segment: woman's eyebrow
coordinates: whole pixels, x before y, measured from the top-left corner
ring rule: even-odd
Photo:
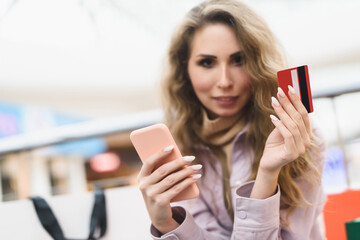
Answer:
[[[195,57],[208,58],[217,58],[217,57],[213,55],[203,54],[199,54]]]
[[[241,55],[241,56],[244,55],[244,51],[239,51],[237,52],[236,52],[230,55],[231,58],[234,57]]]
[[[205,54],[199,54],[195,57],[208,58],[212,58],[216,59],[217,57],[213,55]],[[231,58],[241,55],[241,56],[245,54],[244,53],[243,51],[240,51],[236,52],[230,55],[230,59]]]

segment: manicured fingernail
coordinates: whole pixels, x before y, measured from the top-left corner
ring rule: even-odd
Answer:
[[[276,98],[275,97],[271,97],[272,101],[273,104],[277,107],[281,106],[280,105],[280,104]]]
[[[182,158],[185,159],[183,160],[187,162],[191,162],[196,158],[193,156],[186,156]]]
[[[195,174],[191,176],[193,177],[191,178],[195,179],[199,179],[203,176],[200,174]]]
[[[279,121],[279,119],[275,116],[271,114],[270,117],[271,119],[275,121]]]
[[[290,85],[288,85],[288,88],[291,94],[296,94],[296,92],[294,88]]]
[[[166,152],[170,152],[173,148],[174,150],[174,145],[171,145],[165,148],[164,149],[163,151]]]
[[[278,92],[281,97],[285,97],[286,96],[283,90],[279,87],[278,88]]]
[[[188,166],[190,167],[194,170],[199,170],[203,167],[202,166],[201,164],[197,164],[197,165]]]

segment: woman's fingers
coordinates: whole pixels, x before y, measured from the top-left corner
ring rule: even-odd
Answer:
[[[279,89],[278,87],[278,93],[277,95],[280,103],[284,110],[295,123],[299,132],[300,132],[303,142],[307,148],[310,144],[310,139],[308,130],[305,123],[306,119],[309,123],[307,112],[300,99],[296,94],[294,90],[294,89],[291,88],[293,92],[288,94],[293,98],[291,103],[290,101],[280,87]],[[289,123],[290,127],[294,127],[292,123]],[[303,112],[301,111],[305,111],[305,115]]]
[[[311,139],[311,126],[309,116],[307,111],[305,107],[301,101],[299,97],[296,93],[294,89],[290,85],[288,86],[289,90],[289,96],[292,103],[295,108],[301,116],[302,118],[308,134]]]
[[[294,151],[293,150],[293,149],[297,149],[296,143],[294,139],[293,135],[288,129],[276,116],[272,115],[270,115],[270,117],[272,121],[275,126],[280,132],[280,133],[284,139],[285,149],[287,149],[286,154],[288,154],[289,155],[284,157],[286,157],[293,158],[292,154],[297,155],[298,153]]]
[[[177,183],[172,187],[168,189],[162,193],[158,195],[157,196],[155,200],[156,200],[159,205],[166,204],[179,194],[181,192],[201,178],[201,174],[194,174],[194,175],[187,177],[181,181]]]
[[[272,97],[272,104],[274,109],[278,116],[281,121],[282,125],[280,126],[284,126],[288,131],[291,135],[291,136],[294,140],[297,150],[300,154],[304,152],[305,152],[305,148],[304,143],[302,136],[300,132],[300,128],[297,124],[283,108],[281,104],[279,102],[275,97]],[[287,135],[283,135],[285,142],[289,139]],[[280,130],[281,134],[285,132]]]
[[[181,182],[184,181],[188,178],[190,177],[201,169],[202,165],[198,164],[200,165],[195,165],[182,168],[182,169],[172,173],[168,175],[156,184],[151,184],[151,187],[148,188],[147,193],[148,196],[153,196],[164,193],[165,192],[172,189],[173,188],[177,188],[180,186],[176,186]]]
[[[154,154],[144,161],[143,165],[138,176],[138,180],[149,175],[153,172],[155,167],[167,156],[171,153],[174,148],[174,146],[172,145],[165,148],[161,151]]]
[[[190,164],[195,158],[194,156],[185,156],[180,158],[169,162],[164,164],[154,171],[151,175],[148,180],[150,184],[156,183],[160,181],[167,176],[172,173],[182,168],[186,165]]]
[[[157,166],[166,158],[173,149],[173,147],[171,146],[153,155],[146,160],[143,165],[138,176],[139,186],[142,193],[151,198],[156,198],[160,194],[169,189],[186,178],[200,170],[202,166],[200,164],[186,167],[188,165],[196,158],[193,156],[185,156],[165,163],[156,169],[154,168]]]

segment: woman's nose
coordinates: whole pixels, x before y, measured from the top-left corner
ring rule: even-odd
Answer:
[[[222,66],[220,69],[220,77],[217,84],[219,88],[228,88],[233,86],[233,82],[231,78],[230,73],[228,66]]]

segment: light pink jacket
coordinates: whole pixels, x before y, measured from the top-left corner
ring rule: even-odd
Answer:
[[[247,128],[238,133],[234,140],[233,155],[232,159],[233,163],[232,173],[230,181],[232,189],[232,200],[234,212],[234,221],[231,220],[225,208],[220,164],[215,155],[205,146],[197,146],[195,154],[196,158],[208,158],[203,162],[206,173],[197,183],[200,190],[200,198],[179,202],[173,205],[173,217],[181,225],[176,229],[163,235],[153,226],[151,226],[151,232],[153,239],[179,240],[226,240],[230,239],[253,240],[265,240],[275,239],[292,240],[323,239],[320,226],[318,221],[318,217],[322,210],[325,200],[325,196],[321,186],[317,185],[312,186],[305,182],[298,182],[307,200],[313,204],[311,207],[297,207],[289,216],[288,221],[288,225],[283,225],[279,218],[286,219],[287,210],[280,210],[280,199],[281,191],[278,185],[277,191],[273,196],[262,200],[249,198],[254,182],[246,182],[251,172],[252,158],[245,150],[244,143],[245,134]],[[325,145],[323,141],[319,143],[321,152],[320,166],[323,164],[325,156]],[[210,160],[216,168],[213,169],[209,164]]]

